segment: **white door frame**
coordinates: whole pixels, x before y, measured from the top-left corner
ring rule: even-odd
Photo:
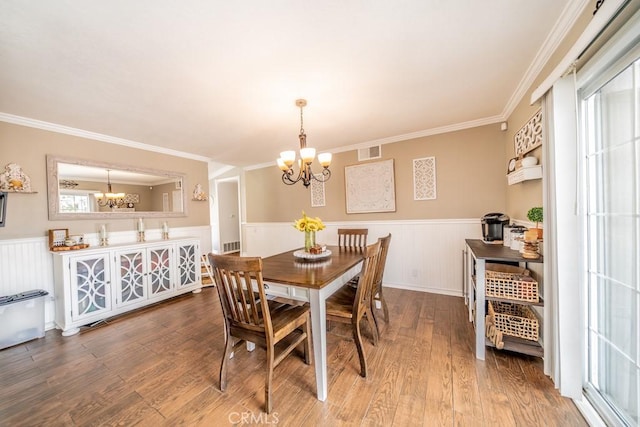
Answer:
[[[237,223],[240,246],[240,253],[243,254],[243,236],[241,223],[242,211],[242,203],[240,183],[240,177],[237,176],[228,178],[215,179],[215,188],[216,194],[214,206],[217,231],[217,245],[219,253],[223,253],[222,243],[220,237],[220,228],[219,205],[220,201],[218,188],[219,184],[224,183],[235,182],[237,189],[238,211]]]

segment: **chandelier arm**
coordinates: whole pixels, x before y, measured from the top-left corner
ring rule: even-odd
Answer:
[[[287,185],[291,185],[295,184],[298,180],[292,180],[289,175],[285,172],[284,172],[282,176],[282,179],[283,183]]]
[[[329,180],[331,176],[331,171],[327,168],[323,168],[323,169],[320,174],[311,174],[311,177],[317,181],[323,183]]]

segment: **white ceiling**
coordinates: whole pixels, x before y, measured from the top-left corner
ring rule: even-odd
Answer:
[[[43,1],[4,0],[0,1],[0,120],[15,121],[25,118],[207,157],[219,163],[242,166],[274,161],[280,151],[298,148],[299,112],[294,103],[297,98],[307,98],[304,121],[308,144],[321,151],[374,142],[398,140],[449,129],[503,121],[522,97],[553,46],[554,38],[586,0],[521,0],[309,1],[117,0],[55,0]]]

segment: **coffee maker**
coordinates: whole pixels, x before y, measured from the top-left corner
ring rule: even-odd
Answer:
[[[507,215],[500,213],[488,213],[481,218],[483,240],[488,243],[502,243],[503,239],[503,227],[509,223],[510,219]]]

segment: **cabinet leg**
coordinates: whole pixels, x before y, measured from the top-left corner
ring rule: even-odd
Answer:
[[[80,332],[80,328],[75,327],[77,328],[72,328],[65,330],[62,331],[61,335],[65,337],[74,335]]]

